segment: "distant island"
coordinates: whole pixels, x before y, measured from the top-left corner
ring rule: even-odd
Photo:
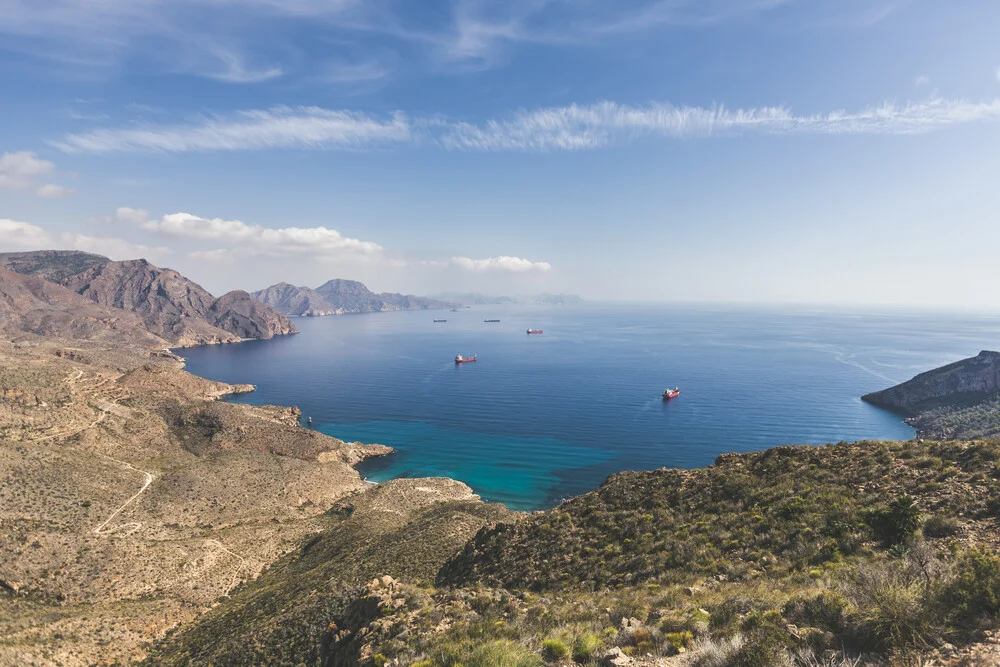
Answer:
[[[992,437],[1000,436],[1000,351],[982,351],[977,355],[918,375],[908,381],[887,389],[863,395],[862,399],[868,403],[899,412],[907,416],[906,422],[917,428],[920,436],[937,439],[958,439]]]
[[[311,317],[348,314],[410,310],[448,309],[459,305],[453,302],[396,293],[374,293],[361,282],[352,280],[333,279],[314,289],[281,282],[264,289],[250,293],[251,298],[263,303],[288,316],[304,316]]]

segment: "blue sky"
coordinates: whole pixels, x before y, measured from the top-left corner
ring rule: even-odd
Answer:
[[[333,277],[359,278],[376,289],[428,293],[449,289],[512,293],[571,291],[595,299],[762,302],[879,303],[999,309],[1000,187],[1000,4],[980,1],[878,0],[512,0],[504,3],[462,0],[0,0],[0,80],[4,93],[0,142],[0,250],[71,246],[122,258],[141,256],[183,272],[217,293],[234,288],[257,289],[280,280],[313,286]]]

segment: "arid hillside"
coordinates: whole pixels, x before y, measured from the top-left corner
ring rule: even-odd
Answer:
[[[135,661],[144,655],[143,645],[171,627],[195,617],[323,525],[323,514],[335,501],[366,486],[351,465],[388,448],[345,443],[298,426],[296,411],[286,407],[255,407],[216,402],[219,397],[253,387],[235,387],[191,376],[160,339],[147,332],[137,314],[101,305],[54,283],[0,269],[0,658],[2,665],[62,664],[71,665]]]

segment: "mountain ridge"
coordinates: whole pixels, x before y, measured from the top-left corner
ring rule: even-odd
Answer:
[[[455,304],[424,297],[394,293],[375,293],[359,281],[344,279],[331,279],[315,289],[297,286],[282,282],[249,294],[252,298],[268,305],[288,316],[320,316],[407,310],[451,309]]]
[[[156,266],[144,259],[113,261],[105,257],[76,251],[34,251],[0,254],[0,265],[23,274],[50,280],[98,304],[132,313],[143,319],[146,330],[178,347],[200,344],[228,343],[253,338],[267,338],[298,332],[287,318],[265,304],[254,303],[246,292],[236,290],[217,298],[196,283],[174,270]]]

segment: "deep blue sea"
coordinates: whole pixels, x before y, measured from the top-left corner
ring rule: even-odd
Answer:
[[[233,383],[254,383],[258,391],[234,399],[246,403],[296,405],[313,418],[313,428],[345,440],[382,443],[396,448],[396,454],[364,463],[362,473],[373,482],[399,477],[448,476],[469,484],[480,496],[519,509],[545,508],[598,486],[609,474],[622,470],[704,466],[724,452],[756,450],[784,444],[816,444],[863,439],[908,439],[914,432],[899,416],[864,404],[858,396],[905,380],[920,372],[1000,345],[1000,316],[793,308],[775,309],[587,304],[578,306],[479,306],[455,312],[420,311],[296,319],[302,334],[265,341],[179,350],[194,374]],[[668,403],[660,398],[664,387],[679,385],[682,395]],[[456,366],[455,354],[478,355],[478,362]],[[545,329],[543,335],[525,335],[528,327]]]

